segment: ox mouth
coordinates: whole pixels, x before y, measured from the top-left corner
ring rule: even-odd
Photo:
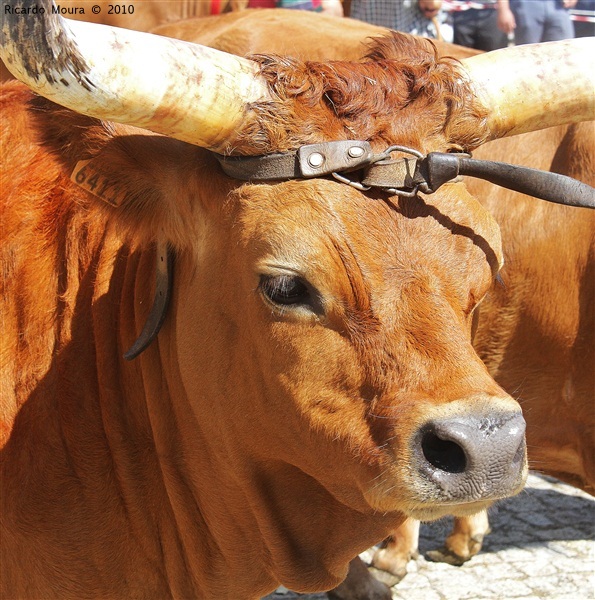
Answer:
[[[447,516],[462,517],[471,516],[489,508],[496,500],[489,501],[478,501],[461,504],[445,504],[417,507],[413,509],[405,511],[408,517],[416,520],[425,522],[438,520]]]

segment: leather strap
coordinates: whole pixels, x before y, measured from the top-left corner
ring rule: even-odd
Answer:
[[[234,178],[251,181],[300,179],[332,175],[341,182],[365,191],[373,187],[395,195],[412,196],[418,192],[433,193],[442,185],[463,175],[485,179],[500,186],[545,200],[571,206],[595,208],[595,190],[588,185],[563,175],[505,163],[472,159],[469,155],[461,153],[431,153],[424,157],[417,151],[398,146],[392,146],[383,153],[374,155],[368,141],[349,141],[329,142],[303,146],[296,151],[253,157],[227,157],[216,155],[225,173]],[[391,159],[392,152],[399,152],[416,156],[414,158]]]
[[[434,191],[444,183],[460,175],[464,175],[483,179],[506,188],[554,203],[578,207],[595,208],[595,189],[585,183],[564,175],[506,163],[473,159],[467,156],[458,156],[454,154],[436,153],[430,153],[421,165],[421,169],[430,189]]]
[[[364,186],[371,187],[378,187],[388,189],[408,189],[412,190],[425,182],[418,168],[418,159],[413,158],[384,160],[371,165],[366,169],[364,177],[361,182]]]
[[[255,181],[262,180],[282,180],[321,177],[337,172],[348,172],[369,164],[376,158],[369,143],[364,141],[343,140],[302,146],[298,150],[259,156],[242,156],[228,157],[220,155],[215,155],[225,173],[231,177],[243,180]]]
[[[297,151],[280,154],[274,154],[259,156],[240,156],[228,157],[217,155],[216,156],[224,172],[232,178],[249,181],[270,180],[279,180],[298,179],[302,177],[297,158]]]

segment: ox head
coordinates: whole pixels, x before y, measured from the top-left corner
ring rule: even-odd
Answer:
[[[377,153],[396,143],[422,152],[468,151],[496,137],[585,118],[587,104],[573,73],[552,97],[544,73],[556,52],[573,61],[572,43],[519,50],[511,58],[529,66],[533,76],[524,84],[540,99],[527,108],[526,96],[496,74],[511,70],[483,56],[462,64],[436,57],[428,45],[399,34],[377,42],[371,54],[360,63],[316,64],[271,57],[246,60],[171,40],[80,23],[65,26],[55,17],[47,31],[24,31],[25,38],[11,37],[28,23],[41,27],[39,19],[4,25],[3,59],[19,78],[50,99],[94,117],[150,129],[169,138],[101,124],[102,138],[85,147],[97,173],[119,179],[120,199],[109,215],[144,243],[158,239],[176,247],[176,278],[171,309],[158,343],[177,397],[184,398],[205,440],[234,467],[249,506],[261,505],[259,529],[265,531],[274,517],[299,489],[362,514],[398,512],[422,519],[477,512],[490,500],[519,492],[526,474],[524,426],[519,407],[492,379],[470,344],[474,311],[491,286],[502,261],[499,231],[493,219],[459,182],[446,184],[433,195],[407,197],[362,191],[327,178],[245,184],[224,176],[210,150],[247,156],[288,151],[309,143],[355,139],[366,140]],[[576,107],[566,114],[559,90],[564,89]],[[52,57],[38,66],[32,52]],[[286,534],[296,518],[286,515]],[[60,37],[62,52],[50,47]],[[551,110],[543,115],[544,100]]]

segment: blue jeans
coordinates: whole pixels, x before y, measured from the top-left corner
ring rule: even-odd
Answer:
[[[510,0],[510,7],[515,17],[516,27],[514,32],[516,44],[525,44],[574,38],[574,29],[568,12],[559,0]]]

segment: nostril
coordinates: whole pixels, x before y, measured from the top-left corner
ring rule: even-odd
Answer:
[[[524,436],[519,444],[514,456],[512,460],[512,464],[515,465],[520,463],[524,461],[525,459],[525,441]]]
[[[452,441],[442,439],[433,432],[427,431],[422,438],[421,445],[424,456],[429,463],[440,470],[450,473],[460,473],[465,471],[466,465],[466,458],[464,450],[456,443]]]

